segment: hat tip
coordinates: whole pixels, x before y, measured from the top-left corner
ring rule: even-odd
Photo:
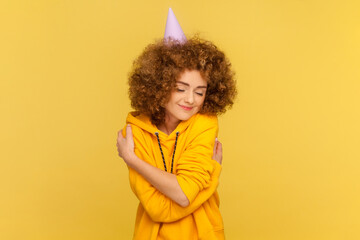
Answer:
[[[169,8],[169,11],[167,19],[165,32],[164,37],[166,39],[171,38],[175,40],[177,40],[183,43],[184,41],[185,43],[186,39],[185,35],[182,30],[182,29],[175,16],[170,6]]]

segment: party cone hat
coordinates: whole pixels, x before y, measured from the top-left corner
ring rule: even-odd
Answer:
[[[177,40],[182,43],[186,41],[187,40],[184,33],[183,32],[180,25],[177,20],[171,8],[169,8],[166,25],[164,38],[165,38],[166,41],[169,38],[176,40]]]

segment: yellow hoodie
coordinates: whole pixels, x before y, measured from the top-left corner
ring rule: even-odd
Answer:
[[[170,172],[175,142],[177,143],[174,156],[173,171],[176,176],[181,188],[187,197],[190,203],[188,207],[182,207],[156,189],[134,170],[129,167],[129,179],[132,190],[140,201],[137,212],[133,240],[197,240],[202,239],[207,240],[224,239],[223,221],[219,209],[219,199],[217,191],[218,180],[222,165],[212,159],[214,143],[218,130],[218,122],[216,116],[197,114],[185,121],[181,122],[169,136],[159,130],[151,122],[148,116],[131,111],[128,115],[126,122],[131,125],[135,146],[135,152],[138,157],[152,165],[164,170],[164,165],[162,157],[163,153],[168,173]],[[161,145],[162,154],[160,150],[159,141]],[[176,132],[179,136],[176,141]],[[158,133],[158,140],[155,133]],[[125,136],[125,127],[123,133]]]

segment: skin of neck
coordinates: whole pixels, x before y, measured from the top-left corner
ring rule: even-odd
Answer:
[[[163,124],[162,124],[157,128],[162,131],[168,135],[170,135],[176,128],[181,121],[179,120],[172,119],[171,117],[166,114],[165,116],[165,120]]]

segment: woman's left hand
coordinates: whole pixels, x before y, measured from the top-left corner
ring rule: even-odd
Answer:
[[[121,129],[118,133],[117,143],[118,155],[124,160],[126,164],[130,165],[133,158],[135,156],[134,149],[134,142],[131,127],[130,125],[127,125],[126,130],[126,134],[125,139],[122,134],[122,130]]]
[[[213,160],[215,160],[220,164],[222,164],[222,146],[221,142],[218,141],[216,137],[214,148],[213,151]]]

